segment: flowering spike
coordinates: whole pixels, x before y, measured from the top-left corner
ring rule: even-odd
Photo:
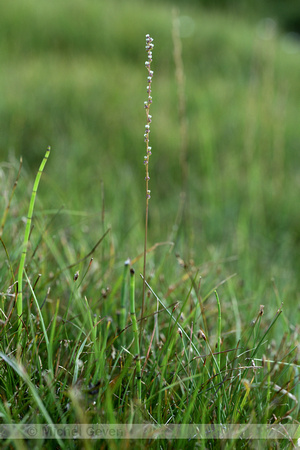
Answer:
[[[148,164],[149,166],[149,158],[151,154],[151,147],[149,146],[150,124],[152,121],[152,117],[149,113],[151,102],[152,104],[151,87],[153,76],[153,70],[151,70],[152,54],[152,49],[154,48],[153,39],[148,33],[146,36],[146,45],[145,47],[147,52],[148,58],[146,62],[145,61],[145,66],[148,72],[147,81],[147,89],[148,99],[144,103],[144,107],[146,111],[146,122],[144,134],[144,141],[146,144],[146,155],[144,158],[144,163],[146,170],[146,178],[145,176],[146,184],[146,196],[147,200],[150,199],[150,192],[148,192],[149,171]]]

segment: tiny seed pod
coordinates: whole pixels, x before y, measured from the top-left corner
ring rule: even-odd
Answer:
[[[206,340],[206,336],[204,332],[200,329],[198,332],[198,338],[200,338],[204,340],[205,342]]]

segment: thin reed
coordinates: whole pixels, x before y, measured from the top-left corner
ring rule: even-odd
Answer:
[[[23,303],[23,276],[25,264],[26,257],[27,253],[32,220],[36,196],[40,180],[42,174],[50,153],[50,147],[48,147],[37,174],[34,183],[29,206],[24,237],[21,257],[19,266],[18,275],[18,283],[17,306],[17,311],[19,319],[18,326],[18,335],[20,339],[22,327]]]

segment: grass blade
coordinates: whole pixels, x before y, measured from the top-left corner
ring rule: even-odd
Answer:
[[[30,232],[33,213],[37,191],[40,180],[42,174],[47,161],[48,157],[50,153],[50,147],[48,147],[35,179],[30,201],[25,232],[23,244],[23,248],[19,266],[18,275],[18,286],[17,309],[17,313],[19,317],[18,328],[18,333],[19,341],[21,334],[22,326],[21,317],[23,313],[23,275],[28,246]]]

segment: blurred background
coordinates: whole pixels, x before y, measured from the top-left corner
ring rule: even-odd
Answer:
[[[170,239],[174,240],[176,252],[200,265],[206,261],[227,261],[228,273],[237,272],[243,296],[263,301],[264,297],[275,298],[273,277],[283,299],[299,300],[300,238],[299,192],[300,188],[299,115],[300,93],[300,9],[297,0],[229,0],[143,1],[55,0],[15,1],[2,3],[0,18],[0,135],[1,183],[12,183],[17,172],[19,157],[23,156],[23,169],[16,195],[16,218],[23,212],[17,199],[22,199],[25,214],[34,176],[49,144],[52,150],[38,193],[38,211],[58,211],[64,207],[58,227],[66,228],[79,254],[83,239],[91,246],[98,239],[106,225],[112,225],[116,257],[121,261],[142,251],[144,214],[144,139],[145,111],[142,105],[146,99],[145,34],[149,33],[154,38],[153,67],[154,72],[151,135],[149,245]],[[177,83],[176,66],[183,63],[184,84]],[[181,51],[181,59],[174,60],[174,48]],[[183,111],[179,108],[182,88],[184,93]],[[1,209],[8,200],[2,195]],[[105,219],[101,216],[105,204]]]

